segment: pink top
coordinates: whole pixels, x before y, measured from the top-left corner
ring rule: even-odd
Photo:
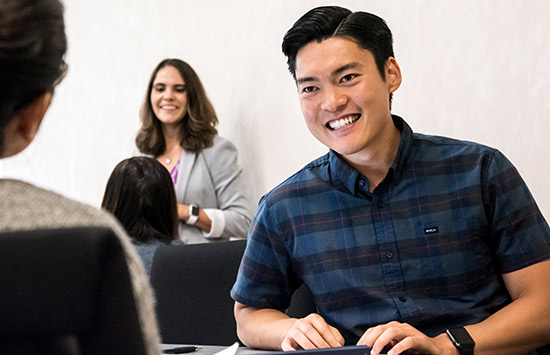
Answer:
[[[180,163],[179,159],[178,161],[174,166],[171,171],[170,174],[172,178],[174,185],[176,185],[177,180],[179,172],[179,161]]]

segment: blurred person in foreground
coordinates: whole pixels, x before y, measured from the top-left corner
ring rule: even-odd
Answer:
[[[63,5],[57,0],[0,0],[0,157],[5,158],[17,154],[23,150],[32,142],[51,103],[55,87],[62,79],[67,69],[64,59],[67,47],[63,15]],[[160,354],[160,342],[154,309],[153,296],[142,262],[132,246],[128,237],[117,221],[108,213],[70,200],[54,193],[21,181],[0,178],[0,230],[6,231],[87,226],[103,226],[111,228],[118,235],[125,252],[147,353],[151,355]]]

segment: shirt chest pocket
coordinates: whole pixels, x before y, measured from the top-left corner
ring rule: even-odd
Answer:
[[[419,284],[427,296],[434,298],[458,298],[472,294],[482,289],[487,283],[486,274],[491,267],[491,257],[488,249],[483,241],[484,229],[480,223],[474,218],[459,221],[451,219],[437,221],[432,224],[417,224],[415,228],[417,251],[423,275],[422,280]]]

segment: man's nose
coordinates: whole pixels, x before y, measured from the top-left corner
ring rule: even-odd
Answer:
[[[348,100],[347,97],[339,88],[330,87],[324,89],[322,97],[321,109],[330,112],[336,112],[342,109],[346,105]]]

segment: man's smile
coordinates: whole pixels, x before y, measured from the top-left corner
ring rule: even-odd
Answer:
[[[352,124],[358,120],[361,116],[360,114],[352,114],[337,120],[329,121],[326,125],[326,127],[332,130],[336,130]]]

